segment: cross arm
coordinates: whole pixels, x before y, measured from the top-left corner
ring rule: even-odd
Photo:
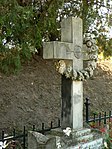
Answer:
[[[72,59],[73,55],[72,50],[73,52],[73,44],[68,42],[61,42],[57,41],[53,41],[51,42],[44,42],[43,45],[43,58],[46,59]]]

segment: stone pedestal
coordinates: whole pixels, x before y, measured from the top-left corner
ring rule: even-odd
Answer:
[[[92,130],[85,128],[87,129],[81,129],[77,131],[76,130],[72,130],[70,135],[68,136],[61,130],[63,129],[56,129],[52,130],[45,135],[43,135],[37,132],[34,132],[30,131],[28,135],[28,149],[80,149],[102,149],[103,147],[103,138],[102,138],[100,133],[95,133],[90,131]]]

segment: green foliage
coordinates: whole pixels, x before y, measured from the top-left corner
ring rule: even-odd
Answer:
[[[19,52],[13,53],[15,52],[10,52],[12,53],[8,53],[7,56],[4,54],[5,55],[0,62],[0,67],[2,71],[3,72],[9,74],[7,73],[12,73],[15,69],[15,73],[18,73],[16,72],[20,69],[21,65],[20,57]]]
[[[105,57],[109,57],[112,56],[112,39],[108,40],[105,42],[105,49],[104,47],[105,51],[104,49],[104,55]]]
[[[104,58],[108,58],[112,56],[112,38],[110,39],[106,39],[108,38],[104,35],[100,35],[98,39],[97,38],[98,41],[99,53],[102,53],[103,51]]]
[[[33,26],[32,20],[33,16],[33,12],[30,7],[26,7],[24,8],[17,5],[16,1],[11,1],[7,2],[6,0],[2,2],[0,6],[1,10],[0,23],[1,34],[0,45],[0,51],[1,55],[0,60],[0,68],[3,72],[8,73],[10,73],[14,71],[17,72],[17,70],[19,70],[21,66],[21,58],[25,58],[24,59],[28,58],[28,60],[31,56],[31,53],[29,49],[30,45],[32,45],[33,44],[30,37],[32,36],[31,30],[34,30],[31,28],[30,30],[30,26],[34,27]]]
[[[57,40],[60,39],[60,22],[64,17],[73,16],[77,16],[82,18],[83,20],[83,31],[84,33],[90,31],[88,32],[94,33],[98,40],[98,46],[99,44],[101,50],[101,47],[105,52],[104,51],[105,56],[109,55],[112,53],[111,48],[111,43],[112,41],[106,40],[105,41],[105,37],[100,33],[104,32],[104,26],[106,25],[101,25],[102,23],[102,19],[104,18],[108,19],[108,14],[104,15],[99,15],[99,14],[98,10],[104,5],[103,1],[95,0],[88,1],[84,0],[48,0],[35,0],[33,3],[32,0],[2,0],[4,1],[0,1],[0,70],[6,73],[8,73],[17,72],[21,67],[22,63],[26,61],[31,59],[33,54],[37,51],[42,47],[42,40],[47,41]],[[91,24],[94,24],[93,28],[90,28]],[[96,24],[93,23],[96,21],[94,20],[98,20]],[[102,41],[104,46],[101,46]],[[108,1],[107,5],[110,2]]]
[[[62,4],[62,0],[56,1],[58,0],[51,0],[43,2],[39,1],[36,1],[36,3],[30,3],[30,1],[26,1],[26,3],[23,3],[18,0],[19,1],[13,0],[5,0],[0,2],[0,70],[6,73],[8,73],[19,70],[21,68],[21,64],[26,60],[30,60],[32,56],[35,52],[36,51],[42,47],[42,39],[46,40],[46,41],[54,39],[55,41],[58,36],[57,25],[58,27],[59,22],[56,21],[59,6]]]

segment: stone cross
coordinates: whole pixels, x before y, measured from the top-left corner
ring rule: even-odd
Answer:
[[[61,23],[61,42],[59,41],[45,42],[43,45],[43,58],[46,59],[59,59],[70,62],[70,63],[72,66],[73,70],[79,71],[83,69],[83,65],[82,50],[83,41],[82,28],[82,20],[79,18],[70,17],[66,19],[64,19]],[[72,79],[66,78],[63,74],[62,76],[62,83],[61,87],[62,99],[62,103],[61,122],[61,127],[63,128],[70,127],[74,129],[79,129],[83,127],[83,82],[81,81],[73,81]]]

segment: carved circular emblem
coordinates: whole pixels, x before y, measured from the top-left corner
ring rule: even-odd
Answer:
[[[82,58],[82,56],[81,47],[77,45],[76,45],[74,49],[74,56],[78,59]]]

